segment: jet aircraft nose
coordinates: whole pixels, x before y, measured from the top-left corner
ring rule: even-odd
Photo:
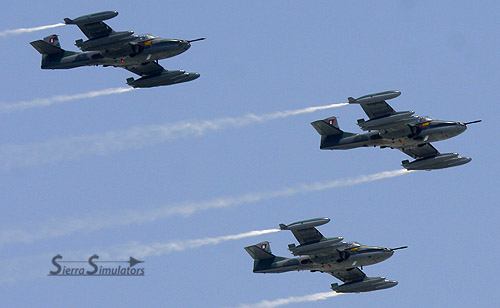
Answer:
[[[387,248],[380,248],[375,252],[373,253],[372,257],[373,259],[376,263],[381,262],[389,258],[393,255],[394,251],[391,250],[393,249]]]
[[[392,249],[388,248],[384,248],[383,253],[384,251],[384,256],[387,258],[391,257],[394,253],[394,251]]]
[[[458,125],[461,132],[465,131],[467,129],[467,125],[465,123],[461,122],[457,122],[457,126]]]
[[[463,164],[465,164],[471,161],[472,159],[469,157],[464,157],[462,158],[463,160]]]
[[[183,40],[182,42],[181,40],[181,45],[184,50],[188,50],[191,46],[191,45],[189,41]]]

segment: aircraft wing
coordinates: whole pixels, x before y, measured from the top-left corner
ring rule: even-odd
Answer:
[[[78,24],[78,26],[81,30],[87,37],[89,39],[93,39],[105,37],[109,36],[113,31],[107,24],[101,21],[98,22],[86,24]]]
[[[406,154],[416,159],[426,158],[438,156],[440,154],[438,150],[435,148],[429,143],[426,143],[415,147],[405,148],[397,148]]]
[[[396,113],[394,110],[385,100],[394,98],[400,95],[402,93],[398,91],[387,91],[367,95],[357,98],[349,97],[348,100],[350,104],[360,104],[363,109],[367,115],[371,120],[389,116]]]
[[[384,100],[380,100],[382,101],[378,101],[369,103],[362,103],[360,104],[362,108],[367,115],[370,119],[375,119],[384,117],[392,115],[396,113],[394,109],[388,104]]]
[[[115,11],[106,11],[82,16],[74,19],[64,18],[65,24],[73,24],[77,25],[86,36],[90,40],[109,36],[110,34],[114,32],[103,20],[109,19],[115,17],[119,13]]]
[[[309,244],[316,243],[325,238],[315,227],[329,222],[331,220],[328,218],[316,218],[314,219],[306,220],[293,223],[288,225],[280,224],[280,230],[290,230],[296,238],[301,245],[305,245]]]
[[[297,240],[301,245],[319,242],[320,240],[326,238],[314,227],[310,227],[312,228],[299,229],[295,230],[291,230],[293,234]]]
[[[156,62],[148,62],[146,63],[134,66],[125,67],[127,70],[140,76],[155,76],[159,75],[163,72],[166,71],[163,67]]]
[[[345,283],[355,282],[364,280],[366,278],[366,274],[363,272],[358,268],[350,268],[352,269],[340,270],[330,272],[330,274]]]

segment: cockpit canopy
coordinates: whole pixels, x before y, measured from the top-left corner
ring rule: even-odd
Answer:
[[[142,34],[138,36],[138,40],[141,41],[146,41],[151,40],[159,37],[152,34]]]
[[[434,120],[434,119],[428,116],[419,116],[417,119],[417,123],[421,123],[426,122],[433,120]]]
[[[348,249],[353,248],[360,247],[363,245],[357,242],[351,242],[353,243],[349,243],[346,248]]]

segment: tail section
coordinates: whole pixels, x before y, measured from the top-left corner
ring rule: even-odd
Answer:
[[[251,246],[245,247],[245,249],[254,260],[274,259],[276,256],[271,253],[270,245],[268,241],[266,241]]]
[[[311,125],[316,129],[319,134],[323,136],[341,135],[344,133],[343,132],[339,127],[337,119],[335,116],[333,116],[326,119],[312,122]]]
[[[288,258],[277,256],[271,253],[269,242],[265,241],[251,246],[245,247],[245,249],[254,260],[253,273],[279,273],[299,270],[301,265],[299,260],[292,258]]]
[[[45,55],[53,55],[60,54],[64,53],[65,50],[61,48],[57,35],[53,34],[44,38],[43,40],[39,40],[31,42],[30,43],[40,54]]]

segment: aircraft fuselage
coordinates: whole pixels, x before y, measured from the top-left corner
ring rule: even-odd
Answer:
[[[433,120],[431,121],[414,125],[408,125],[407,129],[395,132],[374,130],[366,133],[362,133],[358,134],[345,132],[340,135],[325,136],[322,140],[320,149],[350,149],[360,147],[378,146],[380,147],[401,148],[411,146],[416,146],[424,142],[427,143],[444,140],[457,136],[466,130],[466,124],[459,122]]]
[[[299,271],[304,270],[326,272],[330,272],[371,265],[381,262],[389,258],[393,255],[394,251],[390,249],[386,248],[366,246],[362,246],[342,251],[335,250],[333,255],[334,257],[312,259],[308,256],[303,256],[295,258],[287,258],[277,257],[274,259],[256,260],[257,263],[254,269],[254,273],[278,273],[292,271]]]
[[[88,51],[80,52],[66,51],[62,54],[50,55],[43,55],[41,69],[65,69],[86,66],[93,66],[97,65],[121,67],[133,66],[152,61],[173,57],[182,53],[190,48],[190,44],[187,40],[170,39],[154,38],[147,41],[128,44],[123,48],[116,50]]]

